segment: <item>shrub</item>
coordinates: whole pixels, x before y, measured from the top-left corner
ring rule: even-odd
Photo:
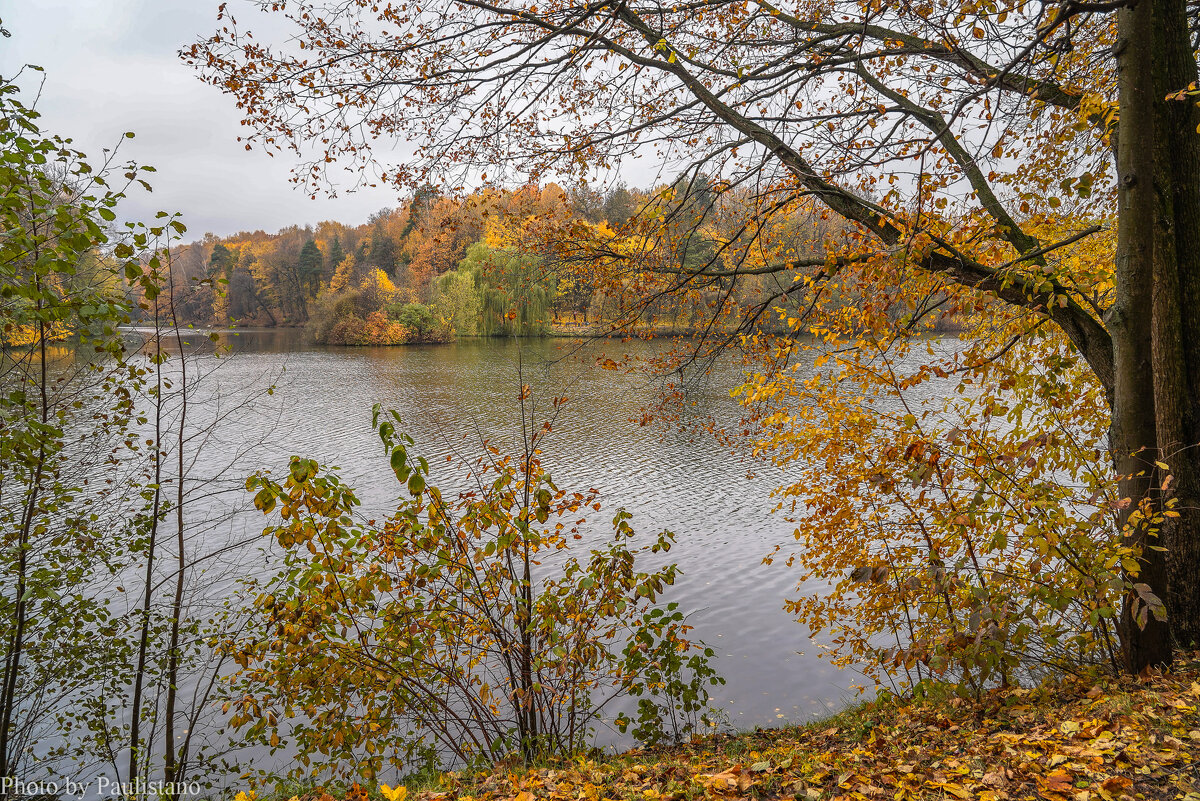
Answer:
[[[853,333],[798,343],[797,350],[812,352],[812,371],[755,379],[742,390],[748,402],[760,403],[762,452],[796,470],[795,483],[780,490],[782,508],[796,527],[797,548],[786,561],[802,569],[802,581],[826,581],[830,591],[797,597],[786,605],[816,635],[826,635],[836,664],[859,667],[878,682],[904,689],[929,679],[952,682],[963,694],[982,695],[988,688],[1101,665],[1120,666],[1118,619],[1123,593],[1137,593],[1137,625],[1163,614],[1163,603],[1135,578],[1141,554],[1122,539],[1114,514],[1121,503],[1105,457],[1109,421],[1103,392],[1083,363],[1052,334],[1015,338],[1028,321],[1018,317],[937,356],[930,340],[895,340],[871,350],[870,333],[863,333],[858,353],[846,345]],[[912,368],[921,349],[929,365]],[[1146,521],[1157,531],[1163,516]]]
[[[409,328],[402,324],[390,321],[385,312],[379,310],[369,314],[363,328],[359,344],[370,345],[389,345],[404,344],[413,340],[413,332]]]
[[[392,345],[403,344],[415,340],[412,331],[402,324],[389,320],[387,314],[381,310],[362,309],[368,299],[362,292],[349,291],[330,296],[321,300],[311,315],[307,329],[315,341],[321,344],[340,345]]]
[[[684,639],[688,629],[676,607],[656,608],[654,603],[679,572],[673,563],[647,573],[637,570],[642,559],[668,551],[674,537],[668,532],[637,548],[627,511],[616,513],[611,540],[581,556],[572,550],[585,507],[599,508],[595,491],[570,493],[555,486],[535,455],[541,430],[521,457],[502,456],[493,448],[471,468],[478,489],[451,500],[428,482],[428,463],[408,451],[413,440],[396,430],[400,416],[375,408],[374,424],[394,472],[406,492],[395,514],[380,524],[359,518],[355,493],[313,460],[294,458],[282,484],[263,472],[247,481],[258,508],[279,518],[266,531],[287,549],[287,567],[257,603],[263,628],[230,647],[243,669],[239,678],[242,698],[232,720],[251,735],[278,745],[285,715],[304,713],[290,724],[303,763],[354,770],[369,778],[386,765],[398,768],[449,756],[463,762],[566,754],[583,748],[604,704],[623,693],[641,697],[635,735],[645,742],[680,739],[707,721],[707,687],[722,682],[706,664],[712,652]]]
[[[357,344],[348,340],[353,338],[363,325],[363,320],[373,309],[369,302],[369,298],[362,292],[357,290],[344,290],[344,291],[322,295],[316,302],[311,310],[306,328],[313,340],[322,344]]]
[[[408,303],[406,304],[393,304],[388,307],[388,316],[393,319],[411,329],[417,337],[422,337],[434,327],[434,317],[429,307],[418,303]]]
[[[422,342],[429,343],[454,341],[455,331],[448,321],[440,319],[434,314],[433,307],[418,303],[392,303],[387,308],[388,318],[395,320],[410,332],[409,342]]]

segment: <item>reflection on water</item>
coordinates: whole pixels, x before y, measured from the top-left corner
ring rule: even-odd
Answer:
[[[780,609],[785,596],[795,596],[795,573],[780,565],[764,566],[760,560],[775,544],[791,540],[792,526],[771,513],[770,490],[785,477],[760,464],[752,465],[758,478],[746,478],[751,466],[719,447],[711,438],[638,425],[637,420],[656,392],[643,375],[596,369],[598,353],[647,355],[664,346],[654,343],[590,343],[582,346],[563,340],[468,340],[448,345],[364,348],[325,347],[307,344],[297,330],[268,330],[221,335],[230,352],[211,376],[216,392],[222,387],[239,392],[277,380],[275,394],[260,401],[271,413],[238,415],[220,440],[230,443],[267,439],[255,461],[278,472],[295,453],[337,466],[371,513],[388,511],[399,491],[369,423],[374,402],[398,410],[444,491],[463,479],[443,458],[453,450],[473,458],[481,435],[513,448],[521,427],[516,399],[519,365],[541,408],[549,411],[551,396],[564,394],[571,398],[545,445],[544,463],[563,489],[599,488],[606,507],[592,521],[594,531],[603,532],[618,506],[631,510],[635,529],[650,534],[667,527],[679,538],[669,557],[678,562],[684,574],[667,597],[691,612],[696,635],[716,649],[727,686],[715,688],[717,702],[737,729],[776,724],[828,711],[848,697],[854,677],[819,660],[805,630]],[[702,410],[728,420],[736,412],[728,392],[740,381],[740,373],[732,364],[719,367],[698,397]],[[215,470],[224,453],[203,455],[194,470]],[[614,731],[599,732],[600,744],[626,745]],[[261,529],[262,517],[251,510],[240,524]],[[205,331],[187,335],[192,343],[204,343]]]

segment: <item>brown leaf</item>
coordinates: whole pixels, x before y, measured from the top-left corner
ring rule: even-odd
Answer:
[[[1008,783],[1007,779],[1000,771],[991,771],[984,774],[982,778],[983,783],[995,788],[1004,788]]]
[[[720,773],[711,775],[699,775],[695,777],[702,782],[707,789],[716,792],[727,793],[736,790],[742,791],[743,773],[742,765],[738,764]]]
[[[1116,798],[1129,795],[1133,787],[1132,780],[1124,776],[1114,776],[1101,783],[1101,794],[1106,798]]]

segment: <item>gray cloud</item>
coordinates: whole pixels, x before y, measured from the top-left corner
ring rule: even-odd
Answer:
[[[248,152],[235,139],[245,130],[232,100],[202,82],[175,57],[178,48],[211,31],[216,22],[217,0],[0,0],[0,18],[13,37],[0,42],[0,74],[11,76],[25,63],[39,64],[47,73],[39,108],[45,130],[73,138],[77,146],[99,161],[101,149],[120,143],[120,156],[157,167],[153,194],[134,194],[122,209],[128,219],[147,219],[158,210],[182,212],[191,237],[210,231],[223,235],[243,230],[275,230],[286,225],[333,219],[355,224],[363,222],[371,211],[398,203],[394,190],[368,189],[313,201],[289,183],[290,160],[286,155],[273,158],[258,150]],[[27,94],[36,90],[38,75],[32,72],[21,83]],[[120,140],[126,130],[137,133],[135,140]]]

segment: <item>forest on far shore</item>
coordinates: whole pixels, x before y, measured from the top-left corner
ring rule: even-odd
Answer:
[[[191,324],[222,327],[303,326],[318,343],[352,345],[375,345],[450,341],[461,336],[532,336],[597,333],[622,330],[645,334],[691,333],[708,319],[720,288],[685,297],[671,292],[654,304],[630,303],[593,262],[584,264],[572,256],[582,242],[604,242],[612,253],[610,268],[625,258],[661,251],[657,257],[698,265],[735,259],[723,252],[736,237],[737,205],[750,202],[735,192],[719,195],[703,176],[649,189],[579,185],[564,189],[554,183],[511,190],[482,190],[456,197],[427,187],[393,208],[383,208],[358,227],[328,220],[313,226],[290,226],[271,235],[261,230],[221,237],[211,234],[175,249],[172,255],[180,319]],[[792,254],[817,254],[841,237],[838,226],[804,208],[778,221],[780,240]],[[747,305],[766,297],[765,282],[749,280],[737,284],[738,301]]]

